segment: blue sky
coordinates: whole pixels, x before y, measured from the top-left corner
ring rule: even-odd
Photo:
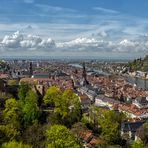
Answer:
[[[93,56],[115,58],[121,56],[122,58],[126,57],[132,58],[146,55],[148,52],[148,0],[139,1],[141,0],[0,0],[0,51],[2,56],[12,55],[16,56],[25,55],[41,55],[43,56],[48,54],[52,56],[60,55],[65,56]]]

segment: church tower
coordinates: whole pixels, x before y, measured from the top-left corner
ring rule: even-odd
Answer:
[[[83,63],[83,67],[82,78],[82,86],[85,86],[89,84],[89,82],[87,80],[87,75],[86,70],[85,63]]]
[[[29,72],[30,78],[33,74],[32,62],[30,62],[29,65]]]
[[[85,80],[86,78],[86,72],[85,63],[83,63],[83,71],[82,76]]]

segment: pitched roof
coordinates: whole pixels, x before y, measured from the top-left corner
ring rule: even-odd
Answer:
[[[139,128],[143,125],[145,121],[139,121],[135,122],[126,122],[121,124],[121,130],[125,132],[131,131],[132,132],[136,132],[138,128]]]

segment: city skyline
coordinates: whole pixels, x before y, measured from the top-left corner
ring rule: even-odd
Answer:
[[[51,56],[87,57],[110,58],[129,58],[142,57],[148,53],[148,26],[147,12],[148,2],[144,0],[141,4],[138,0],[123,1],[109,0],[100,1],[102,0],[84,0],[78,1],[64,0],[62,1],[58,0],[50,1],[46,0],[42,1],[36,0],[2,0],[0,7],[0,48],[1,56],[47,56]]]

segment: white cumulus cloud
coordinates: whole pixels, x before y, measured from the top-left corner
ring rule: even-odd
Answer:
[[[2,45],[3,45],[7,47],[11,47],[9,48],[13,47],[12,48],[21,46],[20,45],[20,43],[23,39],[23,35],[20,34],[18,30],[17,32],[16,32],[12,35],[8,36],[10,35],[6,35],[3,39],[2,41]]]
[[[41,38],[42,37],[31,35],[24,35],[22,34],[18,31],[13,34],[11,35],[6,35],[3,39],[0,46],[7,49],[12,50],[22,49],[25,50],[37,50],[41,49],[50,50],[50,49],[55,47],[55,42],[51,38],[47,39],[46,40]]]
[[[148,51],[148,39],[145,35],[143,40],[140,36],[135,39],[131,40],[127,38],[127,39],[112,40],[106,32],[102,32],[98,34],[97,33],[93,35],[80,37],[69,41],[59,41],[55,42],[53,39],[49,38],[45,39],[42,37],[34,35],[29,35],[23,34],[18,31],[10,35],[5,35],[1,42],[0,43],[0,51],[4,51],[2,52],[9,51],[18,51],[20,50],[24,52],[34,51],[39,52],[45,52],[52,51],[52,52],[56,51],[56,52],[60,51],[64,53],[64,51],[69,52],[102,52],[123,53],[136,53],[140,52],[147,53]],[[108,38],[105,37],[108,36]]]

